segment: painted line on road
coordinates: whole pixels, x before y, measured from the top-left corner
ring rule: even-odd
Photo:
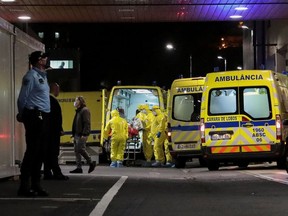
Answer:
[[[53,201],[64,202],[68,202],[85,201],[98,201],[102,199],[92,198],[53,198],[37,197],[24,197],[12,198],[6,197],[8,198],[0,198],[1,201],[11,201],[9,200],[18,201],[25,201],[30,200],[37,201],[35,200],[42,201]]]
[[[259,178],[267,180],[276,182],[288,185],[288,180],[284,180],[280,179],[267,176],[260,174],[256,174],[246,171],[240,171],[242,172],[253,176]]]
[[[103,197],[97,204],[93,211],[91,212],[89,216],[102,216],[110,203],[115,195],[116,195],[119,190],[125,182],[127,180],[128,176],[122,176]]]

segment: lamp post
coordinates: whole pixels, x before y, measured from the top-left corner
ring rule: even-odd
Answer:
[[[189,67],[190,71],[189,69],[190,73],[190,78],[192,78],[192,55],[190,55],[189,58],[190,62],[189,63]]]
[[[223,59],[224,61],[224,69],[226,72],[227,66],[227,62],[226,58],[224,58],[221,56],[217,56],[218,59]]]
[[[190,53],[189,60],[189,76],[192,77],[192,56]],[[176,48],[172,45],[174,44],[169,43],[167,44],[166,45],[166,49],[169,50],[176,50]]]

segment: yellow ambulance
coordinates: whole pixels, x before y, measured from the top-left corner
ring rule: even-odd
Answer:
[[[201,146],[200,133],[200,114],[201,100],[203,89],[205,77],[195,77],[193,78],[186,78],[178,79],[174,80],[171,86],[170,93],[168,108],[168,136],[169,146],[170,152],[175,162],[175,167],[180,168],[185,167],[186,161],[190,160],[193,158],[199,158],[200,165],[204,165],[204,162],[202,158]]]
[[[206,160],[207,164],[209,170],[218,170],[222,162],[232,162],[242,168],[247,167],[250,162],[271,162],[276,161],[279,168],[284,168],[287,154],[287,142],[288,94],[288,76],[268,70],[238,70],[236,71],[214,72],[207,74],[202,97],[201,114],[201,139],[203,155]]]
[[[108,160],[110,155],[110,144],[108,140],[104,140],[104,129],[106,125],[111,118],[111,110],[118,110],[121,116],[131,125],[138,111],[139,105],[147,104],[151,109],[154,105],[158,105],[162,109],[164,110],[164,96],[163,91],[160,87],[156,86],[136,86],[122,85],[118,85],[113,87],[109,93],[109,95],[105,89],[102,90],[102,94],[105,96],[102,99],[102,111],[101,139],[100,142],[104,148],[107,154]],[[128,164],[127,162],[132,163],[139,159],[144,159],[143,152],[143,148],[142,131],[139,130],[139,135],[128,139],[125,151],[124,162]]]

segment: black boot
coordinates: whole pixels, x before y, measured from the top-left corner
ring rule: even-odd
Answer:
[[[37,196],[49,196],[48,192],[45,190],[40,186],[40,182],[33,183],[32,181],[31,189],[35,192]]]
[[[94,170],[96,166],[96,162],[94,161],[89,164],[89,168],[88,173],[91,173],[93,170],[94,172]]]
[[[30,189],[29,178],[23,178],[23,176],[20,176],[20,186],[17,192],[17,195],[20,196],[29,197],[33,197],[37,195],[34,191]]]

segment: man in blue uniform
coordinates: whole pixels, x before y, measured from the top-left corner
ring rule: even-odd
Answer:
[[[26,143],[26,149],[21,166],[20,185],[18,192],[18,196],[48,196],[48,193],[40,186],[41,168],[43,162],[45,146],[46,145],[48,130],[50,108],[49,89],[46,72],[47,56],[46,54],[40,51],[34,51],[29,57],[29,62],[31,66],[30,70],[25,74],[22,80],[22,84],[17,103],[19,113],[17,115],[17,120],[24,123]]]

